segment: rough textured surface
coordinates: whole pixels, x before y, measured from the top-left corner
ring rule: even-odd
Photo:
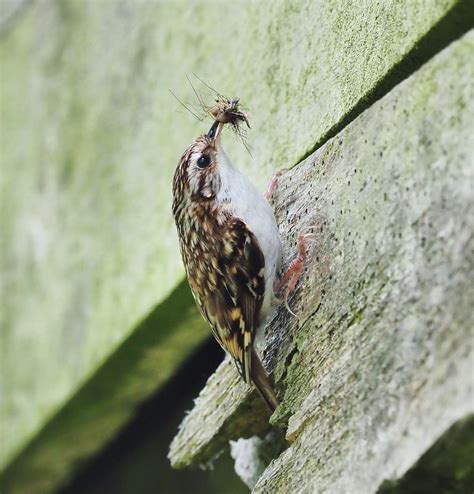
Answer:
[[[296,320],[280,309],[267,329],[266,363],[273,368],[282,401],[271,422],[288,426],[287,438],[291,445],[263,474],[253,492],[335,492],[374,493],[385,479],[398,479],[448,427],[473,412],[472,337],[474,195],[473,191],[474,113],[473,68],[474,35],[473,31],[450,46],[378,102],[334,138],[283,177],[274,203],[287,246],[287,260],[292,256],[296,235],[305,226],[314,225],[315,243],[310,248],[306,275],[291,305],[300,318]],[[204,389],[195,409],[187,416],[169,451],[175,467],[204,460],[227,440],[256,432],[232,426],[243,419],[237,411],[252,403],[243,384],[232,389],[234,407],[215,407],[226,395],[235,370],[222,365],[210,382],[223,384],[212,387],[212,402],[205,399],[210,390]],[[204,415],[218,413],[214,422],[204,421]]]
[[[280,164],[294,164],[378,90],[397,81],[427,56],[465,28],[466,2],[451,0],[394,3],[378,0],[346,4],[336,1],[226,3],[126,1],[81,2],[62,1],[10,1],[3,21],[0,43],[2,71],[0,102],[2,133],[1,221],[2,349],[1,420],[9,424],[2,434],[0,466],[4,466],[83,384],[153,308],[169,294],[183,276],[169,208],[171,175],[179,154],[204,126],[174,111],[181,108],[168,92],[169,87],[186,100],[193,97],[183,75],[194,71],[226,93],[239,95],[253,111],[254,162],[236,142],[233,153],[259,184]]]

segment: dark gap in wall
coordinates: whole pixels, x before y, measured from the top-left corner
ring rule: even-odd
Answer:
[[[363,97],[345,117],[318,140],[316,144],[299,159],[295,166],[313,153],[330,139],[335,136],[362,113],[380,99],[390,92],[393,88],[413,74],[438,53],[460,37],[474,27],[474,6],[472,0],[461,0],[436,24],[425,35],[404,58],[401,62],[390,69],[380,83]]]
[[[190,326],[201,325],[204,333],[205,322],[198,313],[187,282],[183,280],[172,291],[165,300],[152,310],[94,373],[58,411],[55,415],[49,418],[44,426],[8,465],[0,476],[0,492],[30,492],[35,486],[35,492],[49,492],[66,477],[74,473],[76,467],[84,456],[88,456],[102,446],[106,436],[101,430],[111,430],[110,417],[114,418],[116,410],[127,411],[132,414],[137,404],[142,402],[141,392],[133,391],[133,384],[143,378],[147,378],[140,369],[148,353],[154,348],[166,346],[169,339],[175,337],[175,332],[185,319]],[[130,420],[123,416],[118,423],[112,421],[112,429],[117,427],[117,432]],[[128,386],[128,393],[123,393],[123,386]],[[67,454],[62,453],[67,447]],[[224,357],[221,352],[220,361]]]
[[[189,492],[196,494],[206,494],[210,492],[220,492],[230,494],[243,494],[249,491],[234,472],[232,460],[227,452],[216,461],[212,470],[188,469],[177,471],[172,469],[167,456],[170,442],[175,435],[179,424],[188,410],[192,409],[194,399],[222,360],[223,352],[213,340],[205,342],[185,363],[163,388],[146,400],[137,410],[136,414],[103,450],[80,465],[74,478],[59,490],[56,494],[100,494],[104,493],[125,494],[133,492],[142,494],[153,493],[178,494]]]
[[[380,487],[377,494],[471,494],[474,489],[474,415],[457,422],[446,431],[436,442],[402,478],[397,480],[386,480]]]

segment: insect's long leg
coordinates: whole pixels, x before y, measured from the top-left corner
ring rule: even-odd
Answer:
[[[220,100],[230,103],[229,99],[227,98],[210,85],[210,83],[207,83],[198,76],[197,75],[197,74],[193,72],[194,77],[195,77],[205,86],[217,96],[218,100]]]
[[[197,120],[202,121],[204,120],[204,117],[201,117],[196,114],[189,106],[182,101],[175,95],[171,89],[169,89],[170,92],[173,96],[179,103],[179,104],[183,107],[197,119]]]
[[[252,158],[253,158],[250,148],[247,142],[247,134],[246,130],[241,127],[238,123],[235,123],[231,125],[234,132],[237,136],[238,138],[244,146],[247,151]]]
[[[192,89],[200,105],[202,110],[206,113],[208,113],[208,108],[205,104],[201,96],[196,89],[193,84],[191,80],[187,74],[185,74],[186,78]]]

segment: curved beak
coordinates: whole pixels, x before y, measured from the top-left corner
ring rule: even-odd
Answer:
[[[217,142],[217,141],[220,136],[221,132],[223,128],[223,124],[219,122],[216,120],[211,127],[207,134],[207,137],[215,142]]]

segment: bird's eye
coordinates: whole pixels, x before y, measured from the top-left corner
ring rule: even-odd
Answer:
[[[210,163],[210,156],[206,154],[202,154],[198,159],[197,162],[197,166],[202,169],[207,167]]]

